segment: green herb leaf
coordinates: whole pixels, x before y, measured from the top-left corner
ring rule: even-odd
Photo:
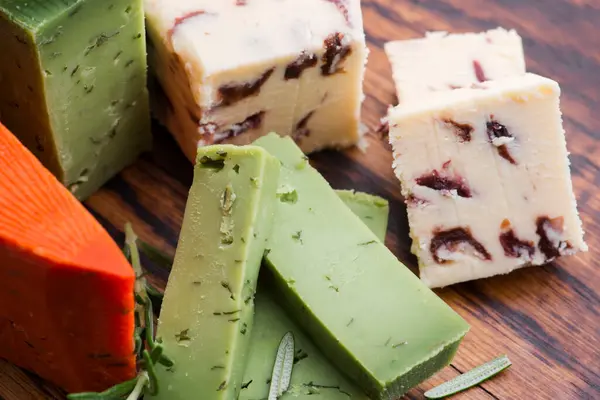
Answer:
[[[429,399],[440,399],[452,395],[480,384],[511,366],[512,364],[506,355],[503,355],[487,363],[473,369],[426,392],[425,397]]]
[[[225,163],[224,159],[214,159],[207,156],[202,156],[199,161],[199,166],[202,168],[213,169],[219,171],[223,169]]]
[[[296,190],[292,188],[287,186],[283,186],[277,190],[277,196],[281,202],[289,203],[294,204],[298,201],[298,194]]]
[[[268,400],[276,400],[289,389],[294,361],[295,346],[294,337],[292,332],[288,332],[283,337],[279,345],[272,374]]]
[[[292,235],[292,239],[293,239],[300,242],[301,244],[303,243],[302,236],[302,231],[298,231]]]

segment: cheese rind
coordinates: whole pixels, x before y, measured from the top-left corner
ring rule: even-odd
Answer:
[[[253,323],[253,301],[259,269],[271,227],[279,169],[279,162],[260,147],[222,145],[207,147],[199,150],[193,183],[187,203],[182,229],[173,266],[166,289],[156,336],[161,338],[166,352],[175,361],[175,368],[167,370],[158,369],[162,389],[155,398],[173,400],[186,400],[201,395],[202,399],[216,399],[227,400],[237,398],[241,387],[248,345]]]
[[[342,371],[374,399],[395,399],[449,363],[468,327],[466,323],[407,269],[397,259],[343,202],[319,173],[313,167],[295,168],[305,157],[292,140],[272,134],[255,142],[280,160],[283,166],[280,181],[280,200],[276,204],[278,222],[274,226],[265,260],[274,277],[274,284],[282,303],[322,352]]]
[[[398,97],[400,103],[421,101],[437,91],[445,91],[477,84],[484,81],[498,79],[514,75],[522,75],[526,72],[522,40],[516,31],[497,28],[486,32],[478,33],[450,34],[443,32],[430,32],[423,38],[388,42],[385,46],[385,51],[392,65],[392,70]]]
[[[244,387],[240,394],[239,400],[251,400],[267,398],[269,390],[269,379],[271,378],[277,346],[283,336],[289,331],[294,334],[296,353],[290,389],[279,398],[283,400],[346,400],[350,398],[356,400],[368,400],[368,398],[326,359],[304,333],[300,327],[289,318],[278,304],[278,300],[271,288],[267,277],[263,274],[259,282],[255,304],[255,318],[246,371],[244,377]],[[377,196],[349,190],[336,190],[337,194],[344,202],[378,237],[380,241],[384,241],[388,220],[387,201]]]
[[[402,184],[402,192],[406,199],[414,253],[418,256],[423,281],[430,287],[446,286],[454,283],[506,273],[524,266],[544,264],[559,256],[587,250],[573,192],[566,144],[559,106],[560,88],[555,81],[532,74],[482,83],[480,87],[441,92],[424,102],[399,106],[389,113],[390,141],[394,149],[395,171]]]
[[[235,1],[226,2],[177,0],[145,0],[150,42],[149,62],[156,78],[153,111],[174,135],[184,152],[193,162],[196,146],[220,142],[246,144],[271,131],[292,136],[307,153],[326,147],[344,147],[358,142],[363,73],[367,55],[359,0],[307,0],[300,2],[292,0],[253,0],[237,6]]]
[[[140,153],[149,149],[151,144],[149,107],[146,86],[146,59],[144,19],[141,0],[121,0],[113,3],[100,0],[30,0],[26,1],[0,1],[0,51],[7,59],[0,64],[0,118],[44,164],[65,185],[80,199],[86,198],[110,178],[135,160]]]

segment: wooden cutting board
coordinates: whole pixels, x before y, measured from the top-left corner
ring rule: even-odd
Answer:
[[[405,399],[422,399],[425,390],[503,353],[507,353],[515,365],[500,376],[454,398],[462,399],[600,399],[600,256],[598,252],[600,227],[600,160],[600,39],[600,0],[362,0],[368,42],[371,52],[366,79],[363,122],[374,131],[389,104],[395,102],[390,68],[381,46],[388,40],[419,37],[429,30],[444,30],[452,32],[480,31],[500,26],[517,29],[524,39],[528,70],[558,80],[562,87],[562,107],[572,165],[574,184],[591,251],[550,265],[521,270],[506,276],[457,285],[437,292],[473,326],[452,365],[407,395]],[[123,242],[122,226],[131,220],[141,238],[170,253],[174,252],[182,219],[188,187],[191,183],[192,169],[167,133],[157,126],[155,150],[112,181],[85,203],[119,243]],[[407,265],[414,269],[417,260],[411,255],[405,207],[400,197],[399,185],[391,170],[392,154],[374,133],[369,133],[370,146],[365,154],[355,148],[344,152],[323,152],[310,159],[335,188],[352,188],[380,195],[390,199],[391,213],[387,245]],[[65,399],[60,391],[31,374],[0,360],[0,399],[13,400]],[[157,286],[164,287],[168,273],[150,264],[151,279]]]

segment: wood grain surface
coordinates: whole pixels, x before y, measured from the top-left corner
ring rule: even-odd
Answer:
[[[506,352],[514,363],[513,367],[496,378],[455,397],[461,399],[600,399],[600,276],[599,272],[600,196],[597,186],[600,182],[600,146],[600,8],[600,0],[362,0],[368,43],[371,50],[366,79],[363,122],[373,130],[369,135],[370,146],[366,153],[354,148],[344,152],[325,152],[313,155],[310,159],[335,188],[352,188],[380,195],[390,199],[391,211],[387,245],[413,271],[417,261],[411,256],[405,207],[399,194],[399,185],[391,170],[391,153],[373,131],[389,105],[395,101],[390,69],[382,47],[387,40],[420,37],[428,30],[444,30],[452,32],[480,31],[500,26],[517,29],[524,39],[528,70],[558,80],[562,88],[562,107],[571,157],[574,185],[591,251],[545,266],[520,270],[509,275],[454,286],[436,292],[471,324],[472,328],[451,366],[407,395],[405,399],[422,399],[424,390]],[[154,151],[117,177],[86,202],[87,206],[119,243],[123,242],[122,226],[132,220],[139,236],[169,253],[174,253],[193,170],[166,131],[157,125]],[[62,392],[31,374],[0,360],[0,398],[10,400],[64,399]],[[163,288],[169,272],[147,263],[153,283]]]

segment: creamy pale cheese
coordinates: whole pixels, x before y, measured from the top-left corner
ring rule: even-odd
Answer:
[[[146,0],[146,13],[150,38],[149,63],[156,78],[154,94],[154,112],[171,131],[190,160],[195,160],[197,146],[223,142],[246,144],[271,131],[292,136],[306,153],[326,147],[341,147],[355,144],[359,138],[359,124],[363,74],[367,55],[359,0]]]
[[[424,38],[389,42],[384,47],[391,64],[398,97],[400,102],[420,101],[432,92],[448,90],[475,85],[481,82],[525,73],[525,62],[522,41],[519,35],[513,30],[508,31],[500,28],[481,33],[451,34],[444,32],[430,32]]]
[[[587,250],[572,188],[566,144],[559,105],[560,88],[556,82],[533,74],[518,76],[482,83],[478,87],[439,92],[425,102],[406,104],[391,110],[389,115],[390,139],[394,152],[396,174],[401,181],[403,194],[406,198],[414,252],[419,259],[422,280],[432,288],[509,272],[519,267],[544,264],[559,256]]]

